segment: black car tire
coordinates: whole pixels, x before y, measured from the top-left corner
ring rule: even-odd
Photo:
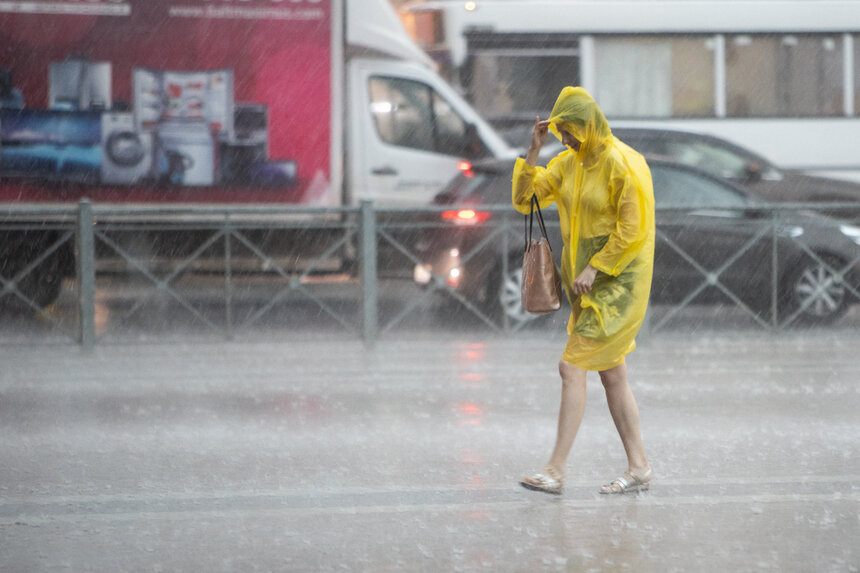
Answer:
[[[490,275],[490,282],[487,288],[487,309],[491,316],[501,322],[506,316],[511,325],[516,325],[526,322],[530,322],[541,317],[530,314],[523,309],[521,300],[522,262],[521,258],[511,257],[508,262],[507,269],[507,274],[503,277],[503,270],[500,263]]]
[[[783,321],[800,310],[794,322],[804,324],[829,324],[841,317],[847,310],[852,296],[844,284],[834,280],[835,274],[832,270],[841,271],[847,262],[835,255],[827,253],[816,253],[826,265],[810,257],[805,257],[788,272],[783,284],[780,310]]]

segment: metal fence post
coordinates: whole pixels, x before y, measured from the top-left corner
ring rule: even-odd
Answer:
[[[493,285],[489,288],[494,288],[499,289],[504,288],[509,276],[509,255],[510,251],[509,240],[509,229],[512,218],[505,216],[502,222],[504,226],[502,237],[502,242],[501,279],[502,283],[499,285]],[[510,318],[505,308],[502,308],[501,317],[502,315],[502,324],[503,332],[507,335],[512,334],[511,329]],[[495,296],[499,296],[498,291]]]
[[[233,340],[234,336],[233,323],[233,311],[232,306],[233,302],[232,257],[232,221],[228,212],[225,216],[224,229],[225,233],[224,238],[225,244],[224,248],[225,258],[225,309],[226,337],[228,341]]]
[[[77,237],[77,274],[79,313],[79,340],[84,351],[91,351],[95,344],[95,322],[94,318],[95,308],[95,253],[94,220],[92,204],[89,200],[84,199],[79,202]]]
[[[778,243],[780,222],[779,217],[779,213],[772,212],[771,219],[772,231],[771,242],[772,240],[771,259],[771,271],[772,275],[771,288],[771,300],[772,326],[774,330],[779,330],[779,260]]]
[[[366,347],[372,347],[375,343],[378,327],[378,288],[377,265],[377,244],[376,217],[372,200],[361,200],[361,238],[360,271],[363,299],[363,337]]]

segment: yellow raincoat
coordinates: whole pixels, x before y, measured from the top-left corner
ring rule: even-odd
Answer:
[[[531,194],[537,194],[541,208],[557,203],[564,245],[561,262],[562,279],[572,310],[567,329],[570,336],[563,355],[563,360],[587,370],[607,370],[623,363],[627,354],[635,349],[635,337],[644,319],[650,292],[655,234],[653,189],[649,167],[641,155],[613,136],[605,117],[591,96],[583,88],[565,87],[558,98],[549,119],[551,132],[561,140],[560,130],[567,131],[582,143],[578,153],[569,148],[551,160],[546,168],[531,166],[521,158],[517,160],[513,173],[512,192],[513,205],[520,213],[529,214]],[[591,292],[578,297],[573,294],[573,281],[589,263],[598,270]]]

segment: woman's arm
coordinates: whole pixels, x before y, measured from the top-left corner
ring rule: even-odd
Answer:
[[[532,166],[536,166],[539,153],[548,138],[549,119],[541,121],[537,115],[532,132],[530,146],[525,159],[526,163]]]
[[[514,168],[512,183],[512,202],[515,209],[521,213],[528,214],[530,210],[531,195],[537,195],[541,209],[556,201],[556,195],[561,183],[561,173],[558,158],[554,158],[545,169],[536,165],[538,155],[547,138],[549,121],[541,121],[538,116],[535,121],[530,147],[525,159],[518,158]]]
[[[651,229],[654,225],[653,195],[650,189],[650,177],[637,177],[628,171],[625,176],[614,181],[614,192],[618,198],[617,203],[617,218],[615,227],[603,248],[591,258],[590,265],[597,270],[615,276],[619,275],[636,257],[647,242]]]

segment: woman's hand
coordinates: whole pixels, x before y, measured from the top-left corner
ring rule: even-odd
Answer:
[[[535,120],[529,149],[525,159],[527,163],[533,166],[536,165],[539,152],[546,142],[548,135],[549,120],[545,120],[541,121],[538,115]]]
[[[573,291],[577,296],[590,293],[598,270],[589,264],[575,279],[573,285]]]

